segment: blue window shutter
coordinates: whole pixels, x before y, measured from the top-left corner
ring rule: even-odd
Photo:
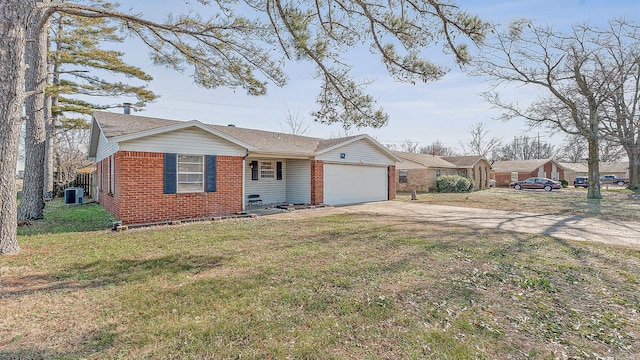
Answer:
[[[164,194],[175,194],[177,191],[177,154],[165,153],[164,156]]]
[[[216,192],[216,174],[217,156],[211,155],[206,155],[205,158],[206,169],[205,170],[206,174],[205,179],[205,192]]]

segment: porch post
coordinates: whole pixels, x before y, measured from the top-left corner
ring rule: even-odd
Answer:
[[[323,172],[324,168],[324,163],[320,160],[311,160],[311,205],[318,205],[323,204],[324,200],[324,176]]]
[[[242,192],[241,190],[242,196],[242,212],[246,212],[246,201],[245,190],[246,186],[245,185],[246,171],[245,166],[246,168],[246,157],[245,155],[242,159],[242,170],[241,168],[242,174]]]

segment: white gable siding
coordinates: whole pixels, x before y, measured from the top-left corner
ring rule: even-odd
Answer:
[[[375,165],[395,165],[396,160],[391,158],[375,145],[364,139],[339,147],[316,157],[316,160],[321,160],[327,162],[335,162],[351,164],[361,164],[359,163]],[[344,158],[339,157],[341,153],[345,154]]]
[[[311,162],[308,160],[287,160],[286,165],[287,172],[286,173],[286,202],[296,204],[303,203],[311,203]]]
[[[95,162],[99,162],[117,152],[119,148],[117,143],[110,143],[101,131],[96,152],[96,157]]]
[[[287,176],[287,165],[285,161],[281,159],[259,159],[258,162],[266,161],[270,161],[274,163],[274,168],[275,170],[277,160],[283,162],[283,180],[276,180],[276,177],[272,178],[260,178],[257,180],[251,180],[251,169],[250,167],[251,161],[256,159],[246,158],[245,175],[245,197],[255,194],[260,195],[263,204],[275,204],[287,202],[286,196]]]
[[[237,156],[242,156],[246,153],[245,149],[226,140],[197,128],[187,128],[123,142],[120,145],[120,150],[127,151],[154,152],[162,153],[203,154]]]

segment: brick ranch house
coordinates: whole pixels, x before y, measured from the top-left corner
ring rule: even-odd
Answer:
[[[414,190],[423,192],[432,191],[437,188],[437,180],[440,176],[447,175],[456,175],[465,176],[474,179],[474,190],[481,190],[489,188],[489,173],[491,166],[488,160],[481,156],[458,156],[444,157],[425,154],[402,152],[396,151],[395,154],[404,161],[396,163],[396,187],[397,191],[409,192]]]
[[[565,180],[565,173],[566,169],[559,163],[552,159],[535,159],[531,160],[497,161],[492,164],[492,177],[496,182],[496,186],[509,186],[510,182],[526,180],[531,177],[540,177],[549,178],[553,180]]]
[[[368,135],[360,135],[330,140],[235,127],[205,124],[199,121],[179,121],[98,111],[93,114],[89,152],[89,157],[96,162],[97,201],[108,211],[125,224],[135,224],[210,217],[237,213],[245,210],[249,203],[265,205],[274,204],[326,204],[335,205],[395,199],[395,164],[400,159]]]

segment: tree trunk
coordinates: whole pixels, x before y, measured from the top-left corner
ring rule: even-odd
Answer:
[[[44,201],[43,197],[44,189],[46,129],[45,122],[45,91],[47,75],[47,63],[46,59],[48,40],[48,22],[40,28],[41,16],[34,16],[31,20],[29,38],[26,46],[25,59],[29,67],[26,73],[26,89],[30,94],[25,101],[25,109],[27,118],[25,136],[25,173],[22,197],[18,211],[18,219],[22,220],[43,219]]]
[[[587,199],[602,199],[600,188],[599,175],[600,177],[599,166],[599,140],[596,136],[592,136],[587,138],[589,150],[588,158],[587,162],[588,166],[588,174],[589,180],[588,184]]]
[[[54,158],[53,156],[55,144],[55,120],[51,113],[51,97],[47,97],[46,100],[47,107],[46,134],[44,166],[44,177],[43,196],[46,198],[53,198],[54,182],[53,174],[54,170],[53,164]]]
[[[16,184],[16,172],[19,137],[22,120],[22,107],[26,94],[24,88],[25,73],[24,54],[27,33],[25,24],[30,23],[30,15],[35,9],[35,2],[29,1],[0,1],[0,38],[2,42],[0,49],[0,110],[0,163],[0,254],[16,254],[19,250],[16,232],[17,227]]]
[[[629,189],[635,190],[640,188],[640,155],[638,149],[627,149],[627,154],[629,162]]]

